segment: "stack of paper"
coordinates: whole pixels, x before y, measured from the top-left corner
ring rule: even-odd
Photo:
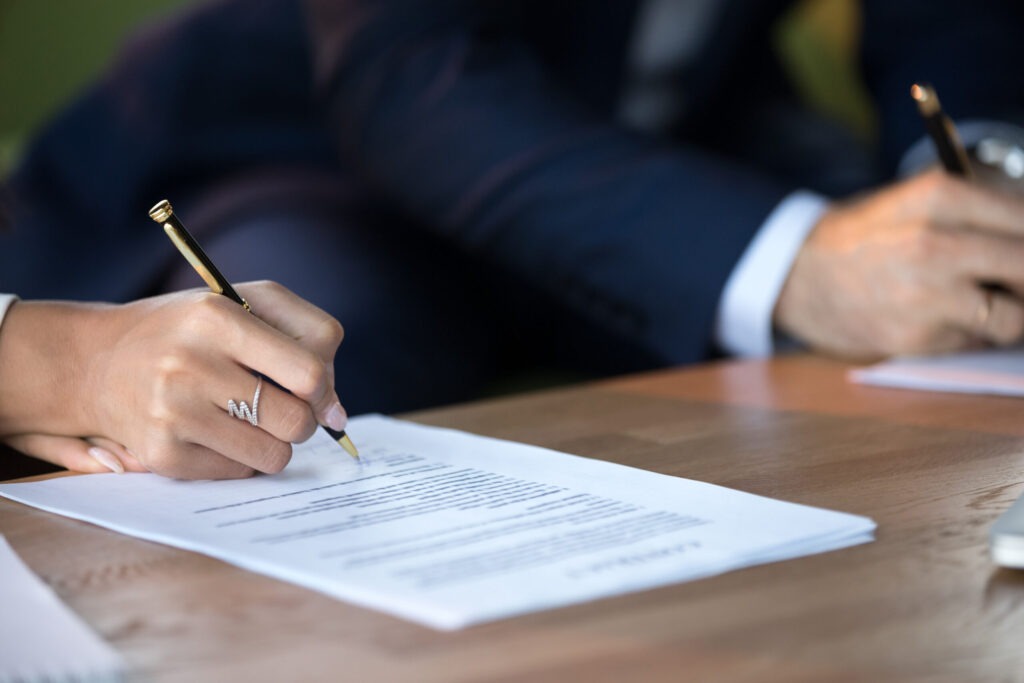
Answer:
[[[101,682],[122,680],[123,662],[115,651],[95,635],[17,556],[4,538],[0,535],[0,683],[28,683],[34,681],[53,683],[79,681]]]
[[[703,577],[751,565],[846,547],[871,540],[874,523],[866,518],[782,502],[716,486],[564,454],[545,449],[374,416],[352,419],[347,430],[363,451],[361,463],[350,458],[324,434],[296,448],[292,463],[281,474],[237,481],[183,482],[147,475],[94,475],[0,486],[0,495],[147,539],[201,552],[252,570],[441,629],[452,629],[483,621]]]
[[[1024,350],[1017,348],[1007,349],[993,349],[933,356],[896,358],[871,366],[852,370],[849,375],[851,380],[860,383],[923,390],[1017,396],[1024,396]]]

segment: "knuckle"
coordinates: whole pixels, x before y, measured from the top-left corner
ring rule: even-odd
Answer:
[[[278,295],[285,294],[290,294],[290,290],[278,282],[273,280],[264,279],[253,283],[253,286],[258,289],[269,293]]]
[[[295,389],[295,393],[305,398],[315,398],[320,396],[326,389],[328,381],[328,373],[326,367],[322,361],[312,353],[307,352],[301,355],[301,360],[297,360],[297,366],[300,371]]]
[[[314,335],[318,347],[325,347],[334,350],[340,345],[344,337],[344,328],[338,320],[327,315],[318,325]]]
[[[288,441],[294,443],[305,441],[316,431],[317,423],[308,405],[295,401],[289,401],[281,417],[281,428],[282,436]]]
[[[279,283],[272,280],[255,280],[243,284],[245,288],[263,292],[280,292],[285,291],[285,287]]]
[[[166,382],[176,380],[186,373],[189,365],[187,356],[181,349],[175,349],[164,352],[155,361],[154,373],[158,381]]]
[[[267,279],[243,283],[242,288],[248,292],[244,295],[249,299],[249,303],[254,305],[291,298],[295,296],[288,288],[276,281]]]
[[[163,355],[156,361],[150,384],[151,390],[146,412],[151,424],[162,429],[166,429],[175,422],[178,415],[178,411],[175,396],[179,388],[186,385],[189,368],[187,359],[183,354],[172,352]]]
[[[290,461],[292,453],[292,448],[291,444],[275,439],[272,439],[262,455],[260,462],[259,471],[269,474],[275,474],[283,470]]]
[[[202,315],[215,318],[219,318],[228,307],[228,303],[234,304],[225,297],[219,294],[212,292],[204,292],[201,297],[196,308]]]
[[[227,304],[234,304],[225,297],[211,292],[202,294],[198,300],[182,321],[181,328],[185,335],[192,338],[208,338],[216,334],[221,330],[225,320],[230,314]]]

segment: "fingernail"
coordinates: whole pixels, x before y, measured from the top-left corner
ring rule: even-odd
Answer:
[[[112,471],[119,474],[123,474],[125,469],[122,463],[114,454],[107,450],[99,447],[92,447],[88,449],[89,455],[102,465]]]
[[[325,421],[328,426],[337,431],[342,431],[345,427],[347,423],[347,415],[339,403],[335,403],[328,411],[325,417]]]

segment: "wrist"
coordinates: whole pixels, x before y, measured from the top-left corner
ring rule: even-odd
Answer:
[[[805,190],[798,190],[787,195],[766,218],[734,267],[724,288],[717,310],[716,339],[724,350],[736,355],[751,357],[768,356],[774,352],[772,322],[772,315],[788,274],[808,235],[829,205],[825,198]]]
[[[804,343],[808,342],[808,328],[815,326],[816,310],[822,294],[818,289],[820,279],[818,275],[821,265],[818,261],[819,242],[823,239],[823,234],[828,232],[836,214],[837,204],[827,207],[810,230],[792,262],[792,265],[782,286],[772,314],[773,328],[779,333],[787,337]]]
[[[112,308],[104,305],[57,302],[23,302],[11,306],[0,332],[0,435],[23,433],[42,433],[74,436],[91,434],[94,430],[90,412],[92,408],[86,381],[90,365],[104,344],[99,337],[108,326],[105,321],[96,319]]]

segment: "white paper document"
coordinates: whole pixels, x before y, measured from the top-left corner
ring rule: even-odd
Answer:
[[[453,629],[484,621],[689,580],[747,566],[841,548],[871,540],[874,523],[867,518],[773,500],[717,486],[570,455],[536,447],[375,416],[351,419],[347,431],[362,450],[362,461],[353,460],[324,433],[297,447],[291,464],[280,474],[235,481],[180,482],[146,474],[78,476],[31,483],[0,485],[0,495],[132,535],[208,554],[239,566],[440,629]]]
[[[1009,348],[931,356],[895,358],[875,365],[851,370],[849,376],[852,381],[859,383],[904,388],[935,391],[1013,396],[1024,396],[1024,348]]]
[[[95,634],[23,563],[4,538],[0,535],[0,683],[25,683],[35,681],[54,683],[65,681],[120,681],[124,664],[119,655]]]

